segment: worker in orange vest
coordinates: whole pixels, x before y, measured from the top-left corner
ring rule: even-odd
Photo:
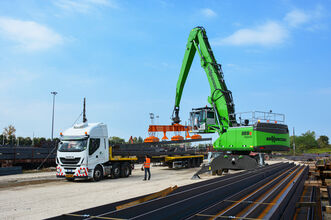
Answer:
[[[150,169],[150,159],[147,154],[146,156],[145,154],[145,160],[142,168],[145,170],[145,175],[143,180],[145,180],[143,181],[147,180],[147,172],[148,174],[148,179],[149,181],[151,176]]]

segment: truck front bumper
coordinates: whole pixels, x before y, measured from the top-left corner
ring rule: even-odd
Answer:
[[[89,178],[89,174],[88,169],[87,167],[79,167],[73,168],[63,167],[59,165],[58,167],[57,165],[57,171],[56,176],[60,178]]]

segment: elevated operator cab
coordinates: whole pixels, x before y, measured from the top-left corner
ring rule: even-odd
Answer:
[[[205,106],[207,107],[197,108],[193,108],[191,113],[190,111],[190,121],[192,129],[193,132],[200,133],[213,133],[216,131],[212,130],[211,129],[211,128],[216,126],[218,127],[215,113],[213,109],[214,108],[209,107]]]

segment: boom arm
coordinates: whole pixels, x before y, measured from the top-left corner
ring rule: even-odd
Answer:
[[[200,57],[201,61],[201,65],[204,69],[207,75],[208,81],[210,85],[211,95],[212,96],[208,97],[208,102],[213,106],[222,133],[228,129],[235,121],[235,117],[234,112],[235,112],[233,100],[231,91],[228,90],[224,80],[223,74],[222,70],[221,65],[217,64],[216,60],[211,49],[206,33],[205,29],[202,27],[195,27],[190,33],[186,47],[186,49],[179,77],[177,84],[176,91],[174,114],[175,114],[172,119],[174,123],[180,123],[179,112],[179,108],[183,90],[190,68],[196,52],[197,51]]]

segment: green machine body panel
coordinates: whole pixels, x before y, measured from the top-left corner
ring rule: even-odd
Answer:
[[[288,151],[289,147],[289,137],[288,130],[287,126],[282,124],[264,123],[257,123],[251,126],[231,127],[216,140],[213,147],[217,150],[229,151],[246,152],[260,152],[283,151]]]

